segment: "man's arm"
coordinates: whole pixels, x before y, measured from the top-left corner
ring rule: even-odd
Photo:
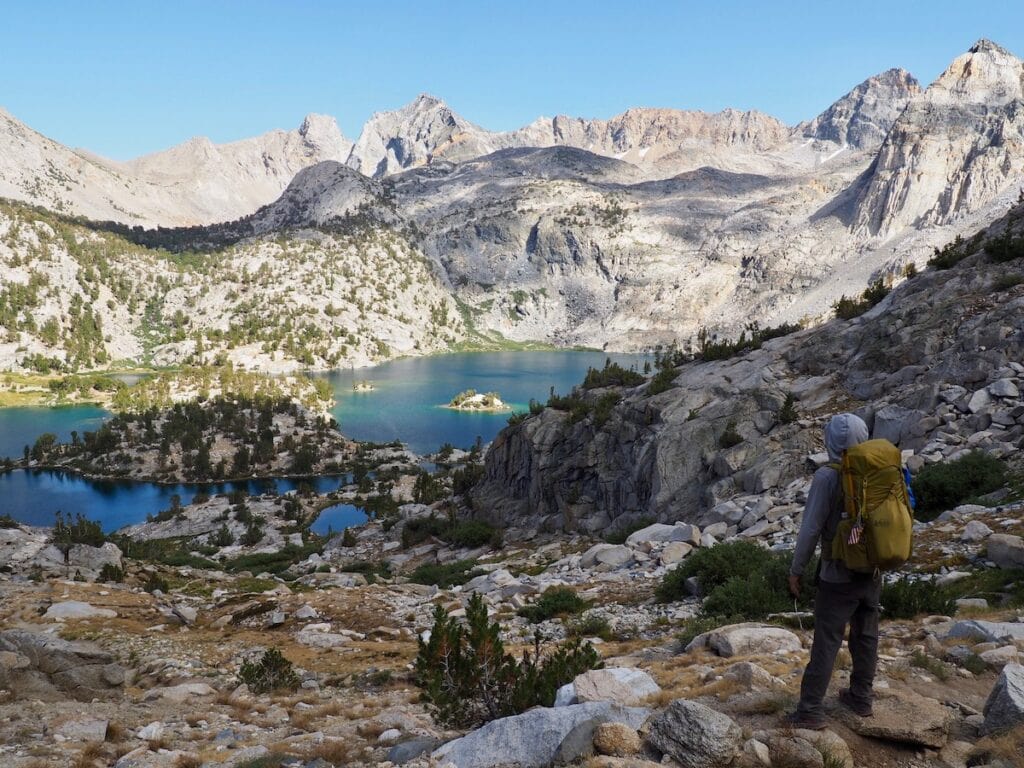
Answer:
[[[804,510],[790,571],[790,590],[799,593],[799,581],[816,548],[832,507],[833,496],[838,475],[832,468],[823,467],[815,473]]]

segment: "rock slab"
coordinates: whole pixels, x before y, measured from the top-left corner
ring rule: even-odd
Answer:
[[[860,717],[840,706],[836,711],[846,726],[860,735],[902,743],[938,749],[946,743],[951,720],[951,712],[938,701],[907,690],[893,690],[884,695],[876,695],[873,705],[873,716],[865,718]]]
[[[601,722],[620,722],[638,730],[650,714],[648,709],[618,706],[607,702],[591,702],[558,708],[536,708],[522,714],[493,721],[459,739],[447,743],[433,753],[433,758],[441,764],[451,763],[457,768],[494,768],[498,766],[514,765],[520,768],[544,768],[554,762],[566,737],[580,725],[592,720],[595,726]]]
[[[580,703],[600,701],[609,701],[628,706],[640,704],[646,697],[658,693],[661,689],[649,674],[642,670],[630,668],[608,668],[588,671],[576,677],[573,683],[576,700]]]

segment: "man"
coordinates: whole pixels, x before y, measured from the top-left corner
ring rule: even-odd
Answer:
[[[850,627],[848,643],[853,662],[850,687],[839,692],[839,701],[860,716],[869,717],[872,712],[872,690],[877,658],[879,606],[881,579],[871,574],[862,574],[850,571],[843,562],[831,559],[831,543],[842,515],[840,476],[836,469],[828,466],[818,469],[814,476],[805,507],[789,577],[789,590],[796,597],[800,595],[801,577],[820,539],[822,550],[818,589],[814,605],[815,628],[810,660],[804,672],[798,709],[786,719],[795,727],[819,730],[826,726],[823,703],[847,623]],[[844,413],[833,417],[825,428],[825,443],[831,462],[839,462],[844,451],[867,440],[869,436],[866,424],[856,414]]]

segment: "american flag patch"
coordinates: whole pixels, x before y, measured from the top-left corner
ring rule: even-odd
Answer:
[[[860,523],[852,527],[846,544],[853,545],[858,544],[860,540],[863,526]]]

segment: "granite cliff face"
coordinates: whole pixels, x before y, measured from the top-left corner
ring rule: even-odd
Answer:
[[[905,282],[875,308],[851,321],[838,320],[765,343],[761,349],[724,361],[686,363],[675,371],[674,387],[649,395],[649,383],[633,389],[600,389],[578,393],[589,406],[588,416],[573,418],[568,411],[549,408],[500,433],[486,456],[485,477],[473,492],[474,509],[495,523],[526,528],[602,531],[650,517],[663,521],[740,524],[745,497],[783,497],[805,476],[800,461],[821,448],[821,419],[831,413],[853,409],[864,416],[876,437],[883,436],[917,453],[915,468],[976,446],[1001,457],[1016,453],[1024,443],[1024,411],[1019,398],[1024,350],[1024,289],[1020,284],[1021,259],[995,264],[981,249],[956,267],[942,272],[930,269]],[[987,236],[1023,231],[1024,206],[989,228]],[[795,396],[799,419],[786,423],[779,413],[788,392]],[[606,396],[617,402],[606,416],[597,417],[599,401]],[[732,424],[740,439],[722,440]]]
[[[858,198],[854,226],[860,234],[889,236],[903,228],[944,225],[985,207],[1000,197],[1015,200],[1024,163],[1024,63],[1004,49],[984,39],[954,61],[944,73],[909,105],[893,126],[868,174]]]
[[[892,125],[899,117],[909,102],[921,92],[920,84],[911,74],[901,69],[892,69],[863,82],[813,120],[799,127],[804,137],[834,142],[844,146],[866,149],[878,147],[883,141]]]

